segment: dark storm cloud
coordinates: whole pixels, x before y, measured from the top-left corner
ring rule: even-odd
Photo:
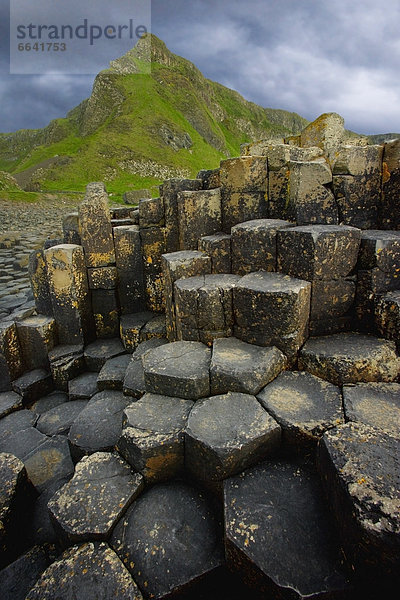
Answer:
[[[262,105],[295,111],[312,120],[324,111],[337,111],[345,117],[347,127],[362,133],[400,131],[400,86],[398,79],[400,60],[400,0],[387,0],[383,6],[374,0],[355,2],[348,0],[194,0],[152,0],[152,31],[166,43],[170,50],[191,60],[208,77],[236,89],[248,99]],[[3,75],[0,81],[0,132],[20,127],[37,127],[45,125],[51,118],[62,116],[90,93],[92,79],[77,76],[57,78],[9,76],[3,73],[8,61],[4,44],[5,26],[4,11],[0,8],[1,54],[0,65]],[[116,3],[110,3],[110,18],[124,18]],[[105,67],[114,56],[101,55]]]

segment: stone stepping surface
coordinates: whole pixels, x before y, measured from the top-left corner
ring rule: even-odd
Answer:
[[[220,526],[212,507],[203,493],[183,482],[175,482],[166,484],[158,484],[149,489],[135,501],[115,528],[110,539],[110,544],[130,571],[139,586],[149,598],[166,599],[178,593],[188,592],[199,580],[203,581],[211,577],[224,562],[222,538]]]
[[[25,373],[20,377],[12,382],[12,387],[15,392],[22,396],[23,402],[26,405],[33,402],[42,396],[51,392],[54,386],[50,371],[43,369],[35,369]]]
[[[73,400],[61,404],[47,411],[42,415],[39,418],[36,425],[37,429],[48,436],[57,435],[67,435],[73,422],[84,408],[85,408],[89,400]]]
[[[289,446],[298,448],[305,447],[316,444],[325,431],[344,423],[344,416],[342,408],[342,395],[338,387],[307,372],[296,372],[288,371],[281,374],[273,381],[263,388],[257,396],[262,405],[274,418],[282,428],[282,441]]]
[[[0,392],[0,418],[4,417],[13,412],[22,408],[23,404],[22,400],[22,396],[12,391]]]
[[[213,343],[212,356],[210,368],[211,395],[223,394],[232,391],[246,393],[255,395],[268,383],[274,379],[286,366],[287,360],[283,353],[275,347],[266,348],[246,343],[233,337],[216,339]]]
[[[146,480],[152,482],[169,479],[183,471],[184,463],[184,430],[190,412],[193,407],[193,401],[154,394],[145,394],[141,399],[127,407],[124,412],[125,418],[124,428],[116,448],[133,468],[143,474]]]
[[[123,412],[129,403],[129,399],[120,392],[116,391],[107,390],[95,394],[74,420],[70,428],[68,437],[71,447],[72,453],[77,457],[99,451],[112,450],[121,435],[122,427]]]
[[[342,538],[342,542],[353,562],[358,565],[364,558],[370,566],[386,567],[398,575],[400,555],[400,439],[392,437],[377,429],[361,423],[347,423],[324,434],[319,448],[318,463],[329,502]]]
[[[85,347],[84,354],[87,369],[94,372],[99,372],[106,362],[111,358],[125,353],[125,349],[120,339],[118,338],[112,338],[110,339],[99,339]]]
[[[62,536],[70,542],[107,539],[111,531],[131,502],[136,498],[143,488],[143,477],[138,473],[133,474],[128,464],[115,454],[102,452],[98,452],[82,459],[76,466],[75,473],[70,482],[64,485],[53,497],[48,505],[49,510],[54,521]]]
[[[166,339],[154,338],[140,343],[134,351],[132,355],[132,359],[128,365],[123,382],[123,393],[128,396],[139,398],[146,392],[146,388],[143,363],[144,356],[151,350],[168,344]]]
[[[89,399],[98,391],[97,382],[98,375],[95,373],[89,372],[91,373],[84,373],[73,379],[68,383],[68,394],[70,400],[74,400]]]
[[[381,429],[386,433],[396,437],[400,437],[400,384],[394,383],[359,383],[352,385],[347,385],[343,386],[343,401],[346,420],[350,421],[359,422]]]
[[[166,395],[195,400],[209,395],[210,391],[209,370],[212,351],[200,342],[190,341],[177,341],[152,350],[143,357],[144,374],[147,391],[156,394]]]
[[[233,300],[235,324],[235,336],[248,343],[263,346],[276,346],[289,357],[293,357],[304,343],[307,337],[311,292],[311,286],[309,282],[278,273],[260,272],[251,273],[241,278],[233,290]]]
[[[0,573],[0,587],[2,594],[2,600],[14,600],[25,599],[26,595],[34,585],[45,569],[49,566],[50,560],[45,549],[41,547],[34,547],[5,568]]]
[[[37,582],[28,593],[25,600],[49,600],[57,598],[64,600],[74,600],[84,596],[86,600],[142,600],[142,594],[126,568],[116,554],[109,547],[106,543],[94,542],[72,547],[67,550],[52,564],[47,568]]]
[[[254,464],[260,460],[276,451],[280,444],[281,434],[280,426],[261,406],[255,397],[247,394],[229,392],[228,394],[215,396],[198,401],[190,413],[185,433],[185,463],[187,469],[194,478],[206,481],[220,481]]]
[[[348,589],[345,572],[343,568],[339,546],[334,534],[334,529],[325,505],[321,486],[317,475],[309,465],[298,462],[285,462],[279,460],[265,462],[225,481],[224,491],[226,551],[228,567],[239,571],[246,581],[266,598],[298,599],[320,597],[343,598],[342,593]]]
[[[354,333],[343,333],[330,336],[323,336],[309,339],[301,350],[299,358],[299,368],[329,381],[337,385],[351,383],[376,381],[391,382],[398,380],[400,373],[400,359],[396,353],[396,348],[394,342],[378,338],[373,336]]]
[[[98,375],[96,384],[99,391],[107,389],[114,390],[122,390],[124,380],[129,363],[130,364],[132,356],[129,353],[124,355],[118,356],[110,359],[105,363]]]

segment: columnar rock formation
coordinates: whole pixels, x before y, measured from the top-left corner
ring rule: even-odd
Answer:
[[[400,146],[397,141],[380,146],[345,145],[343,121],[336,115],[323,115],[297,138],[280,143],[260,142],[242,147],[242,157],[224,160],[219,170],[200,172],[195,180],[168,180],[160,188],[160,198],[140,200],[138,209],[124,208],[110,216],[105,188],[101,183],[90,183],[78,215],[68,215],[63,222],[64,242],[33,254],[30,271],[37,312],[21,320],[0,323],[0,472],[3,489],[0,498],[0,534],[5,598],[16,598],[10,590],[19,585],[19,598],[74,597],[74,588],[91,585],[95,598],[169,598],[182,593],[192,598],[224,585],[226,596],[236,590],[276,598],[330,597],[387,592],[398,580],[400,561],[400,355],[400,226],[396,208],[400,191]],[[18,582],[18,573],[30,564],[30,578]],[[30,521],[27,533],[21,536],[22,515]],[[49,554],[47,544],[54,544],[56,554]],[[106,568],[106,581],[98,576]]]

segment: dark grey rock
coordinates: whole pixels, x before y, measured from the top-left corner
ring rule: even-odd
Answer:
[[[0,572],[0,587],[2,595],[2,600],[24,600],[27,594],[50,563],[49,558],[45,549],[36,546],[20,557]]]
[[[34,297],[37,313],[51,316],[53,315],[53,311],[50,294],[49,283],[47,277],[47,271],[43,249],[31,251],[29,259],[28,271]]]
[[[73,400],[57,406],[47,411],[39,417],[36,426],[39,431],[49,436],[64,434],[68,434],[70,427],[82,410],[86,407],[88,400],[81,399],[83,400]]]
[[[223,551],[218,522],[204,494],[182,482],[155,485],[134,502],[113,532],[110,543],[126,565],[139,585],[148,596],[160,600],[188,590],[202,578],[209,578],[223,563]]]
[[[125,350],[121,341],[119,338],[114,338],[110,339],[99,339],[89,345],[85,348],[84,355],[87,367],[90,371],[99,372],[106,362],[109,359],[125,353]]]
[[[174,285],[177,338],[181,340],[199,341],[211,345],[214,339],[220,337],[227,337],[233,335],[234,320],[233,315],[233,289],[240,279],[240,276],[229,274],[212,274],[177,280]]]
[[[194,400],[209,395],[210,390],[209,371],[211,356],[211,350],[199,342],[178,341],[152,350],[143,357],[143,361],[146,389],[149,392]]]
[[[130,314],[123,314],[120,319],[120,333],[123,344],[127,352],[133,352],[140,342],[140,331],[148,321],[154,317],[154,313],[148,311],[146,312],[141,312]]]
[[[87,543],[80,546],[75,546],[65,551],[43,574],[36,584],[26,596],[26,600],[52,600],[56,598],[63,600],[75,600],[83,597],[88,600],[142,600],[142,595],[129,573],[117,556],[105,543]]]
[[[118,291],[122,314],[129,314],[144,310],[144,295],[145,295],[140,233],[138,225],[130,226],[118,226],[113,229],[116,259],[116,265],[118,276]]]
[[[247,394],[229,392],[228,394],[210,397],[196,402],[190,414],[185,432],[185,466],[194,477],[206,481],[219,481],[248,467],[276,451],[280,444],[281,432],[280,427],[274,419],[263,409],[255,397]]]
[[[20,409],[23,407],[22,398],[20,395],[12,391],[0,392],[0,418],[7,416],[7,415]]]
[[[102,368],[97,378],[97,387],[99,391],[107,389],[116,390],[123,390],[123,384],[127,368],[131,361],[131,354],[126,354],[109,359]]]
[[[69,399],[72,400],[89,399],[98,392],[97,383],[97,373],[89,372],[91,373],[84,373],[73,379],[69,381],[68,385],[68,389]]]
[[[177,196],[180,191],[199,190],[202,188],[202,181],[198,179],[193,180],[185,179],[176,179],[166,180],[160,187],[160,196],[164,204],[166,236],[166,252],[174,252],[179,250],[179,232],[178,209],[178,203]]]
[[[203,189],[212,189],[220,187],[220,183],[219,168],[211,170],[200,170],[195,178],[201,180]]]
[[[214,340],[210,367],[211,395],[225,394],[230,391],[247,393],[255,395],[268,383],[274,379],[286,366],[286,358],[281,351],[274,347],[268,348],[252,345],[232,337],[230,338],[222,338]]]
[[[164,314],[155,316],[146,323],[143,327],[140,332],[140,342],[145,341],[149,339],[156,338],[166,338],[167,331],[166,330],[166,319]]]
[[[225,527],[227,563],[230,569],[239,571],[244,580],[257,590],[263,598],[297,599],[330,597],[339,599],[348,586],[339,547],[329,513],[326,509],[323,494],[317,474],[306,463],[269,460],[224,482]]]
[[[55,480],[44,489],[36,499],[32,507],[32,513],[27,533],[27,537],[29,545],[39,545],[48,544],[57,549],[61,546],[53,525],[47,505],[56,492],[65,484],[72,475],[72,471],[68,477]]]
[[[140,231],[141,246],[144,276],[145,296],[146,301],[145,306],[140,310],[147,310],[159,313],[163,312],[165,308],[165,301],[162,278],[162,256],[167,250],[167,242],[166,244],[167,230],[163,227],[151,227]]]
[[[356,287],[354,281],[350,279],[340,279],[330,281],[322,280],[316,280],[312,282],[310,322],[310,328],[313,321],[319,321],[328,320],[332,321],[337,320],[351,309],[354,303]]]
[[[342,538],[342,542],[351,561],[356,564],[364,559],[371,566],[376,565],[398,574],[398,568],[400,557],[400,524],[399,499],[400,477],[399,461],[400,451],[400,440],[362,423],[347,423],[324,434],[319,446],[318,463],[330,507],[334,514]]]
[[[211,260],[211,273],[216,274],[231,273],[231,235],[220,232],[213,235],[201,237],[198,242],[198,249],[206,254]]]
[[[292,224],[285,220],[261,219],[256,219],[256,220],[244,222],[234,226],[231,231],[232,259],[232,272],[241,275],[260,270],[267,271],[276,271],[277,261],[277,234],[278,230],[288,227]]]
[[[85,253],[85,258],[87,267],[100,267],[109,265],[115,263],[115,257],[112,230],[108,202],[108,197],[103,183],[95,182],[87,185],[84,201],[78,206],[79,221],[81,242]]]
[[[398,341],[400,340],[400,290],[397,291],[389,292],[376,299],[374,314],[377,327],[380,334],[387,339]]]
[[[0,453],[0,569],[10,563],[21,553],[24,540],[24,531],[27,525],[27,518],[29,518],[29,507],[32,500],[32,487],[28,480],[27,473],[23,462],[13,455],[6,453]]]
[[[139,225],[141,228],[164,225],[164,206],[163,201],[159,198],[142,198],[139,202]]]
[[[5,441],[8,437],[25,429],[32,427],[36,424],[37,419],[37,415],[29,410],[24,409],[19,411],[14,412],[0,419],[0,442]]]
[[[85,370],[85,362],[83,352],[83,346],[79,345],[61,345],[56,347],[51,351],[49,353],[50,367],[53,379],[56,389],[66,392],[68,391],[68,381],[76,377]]]
[[[57,481],[70,478],[74,471],[74,466],[71,457],[68,441],[64,436],[54,436],[47,439],[29,454],[24,460],[26,468],[29,478],[39,493],[54,485]]]
[[[91,296],[92,308],[95,326],[96,338],[114,338],[119,335],[119,301],[117,295],[116,290],[97,289],[91,291]]]
[[[62,223],[63,234],[64,236],[63,243],[74,244],[81,245],[81,240],[79,230],[79,217],[78,212],[73,212],[64,216]]]
[[[97,289],[110,290],[115,289],[117,285],[117,271],[116,267],[113,266],[109,267],[90,268],[87,270],[89,287],[90,289],[99,290]]]
[[[68,438],[73,449],[73,454],[80,455],[87,454],[99,451],[111,450],[117,442],[122,432],[122,427],[123,411],[130,402],[121,392],[107,390],[95,394],[85,407],[74,420],[70,429]]]
[[[358,260],[358,265],[360,269],[371,269],[378,267],[381,271],[390,273],[400,269],[400,231],[370,230],[366,230],[361,232],[361,242]]]
[[[233,289],[233,299],[235,323],[235,336],[246,342],[263,346],[276,346],[289,357],[293,356],[303,344],[307,337],[310,306],[311,283],[278,273],[271,273],[261,271],[243,276]]]
[[[214,234],[222,230],[221,199],[221,192],[219,188],[207,190],[183,191],[178,193],[177,199],[178,203],[179,235],[179,247],[183,250],[197,250],[198,244],[198,239],[203,236]]]
[[[41,398],[29,407],[35,414],[39,416],[51,409],[56,407],[68,401],[68,396],[66,393],[59,391],[54,391],[48,395]]]
[[[327,225],[306,225],[280,230],[277,235],[278,245],[278,270],[292,276],[311,281],[317,279],[331,280],[346,277],[356,265],[360,243],[361,233],[359,229],[347,226]]]
[[[56,344],[56,325],[55,320],[51,317],[43,315],[35,315],[17,322],[17,331],[24,363],[26,370],[31,370],[43,368],[48,370],[49,366],[48,352],[53,349]]]
[[[89,540],[102,540],[106,539],[131,502],[139,495],[143,487],[143,477],[137,473],[133,474],[128,464],[115,454],[102,452],[98,452],[83,458],[77,465],[73,478],[58,491],[49,502],[48,506],[53,519],[64,536],[71,542]],[[81,501],[84,496],[85,502]]]
[[[132,360],[128,366],[125,375],[123,383],[123,390],[124,394],[137,398],[140,398],[146,391],[142,358],[151,350],[162,346],[168,344],[167,339],[151,338],[152,339],[140,343],[132,355]]]
[[[141,399],[127,407],[124,412],[125,416],[124,428],[117,446],[118,450],[132,467],[143,474],[146,480],[151,482],[165,480],[175,476],[184,468],[184,437],[183,430],[186,424],[189,413],[193,406],[193,401],[152,394],[145,394]]]
[[[43,369],[36,369],[26,373],[12,382],[13,390],[21,396],[24,404],[26,405],[35,401],[51,392],[54,388],[53,380],[50,372]]]
[[[165,312],[166,324],[166,336],[170,342],[177,340],[174,287],[174,284],[177,280],[199,275],[203,275],[211,272],[211,262],[209,257],[203,252],[195,250],[187,250],[183,251],[169,253],[162,255],[162,266],[166,308]]]
[[[266,386],[257,396],[262,405],[274,418],[280,425],[282,429],[282,441],[290,446],[305,447],[316,444],[318,440],[326,430],[344,423],[344,416],[342,408],[342,396],[338,387],[306,372],[283,372],[277,378]]]
[[[343,386],[343,398],[346,420],[364,423],[364,424],[381,429],[386,433],[395,437],[400,437],[400,384],[394,383],[359,383],[354,385],[347,385]]]
[[[0,452],[8,452],[18,457],[20,460],[25,461],[26,457],[33,451],[34,451],[47,439],[46,435],[42,434],[34,427],[28,427],[9,434],[8,436],[2,438],[0,442]]]
[[[397,380],[400,374],[400,359],[396,353],[394,342],[370,336],[354,333],[345,333],[328,336],[323,336],[309,339],[301,350],[299,361],[299,369],[307,371],[337,385],[351,383],[377,381],[392,382]]]

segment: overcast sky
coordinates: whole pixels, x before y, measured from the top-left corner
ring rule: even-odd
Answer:
[[[153,33],[162,39],[171,51],[192,61],[208,77],[240,92],[245,98],[266,107],[280,108],[296,112],[311,121],[324,112],[336,111],[345,118],[346,127],[360,133],[400,132],[400,0],[387,0],[383,3],[373,0],[186,0],[153,0],[151,25]],[[94,77],[85,75],[9,75],[9,0],[0,0],[0,132],[45,126],[51,119],[61,117],[90,94]],[[125,0],[80,0],[80,5],[89,9],[95,6],[101,15],[105,5],[111,4],[116,19],[119,1],[121,1],[121,22],[126,22],[127,13]],[[98,59],[105,69],[114,57],[111,44],[103,46]],[[45,0],[35,0],[36,6]]]

